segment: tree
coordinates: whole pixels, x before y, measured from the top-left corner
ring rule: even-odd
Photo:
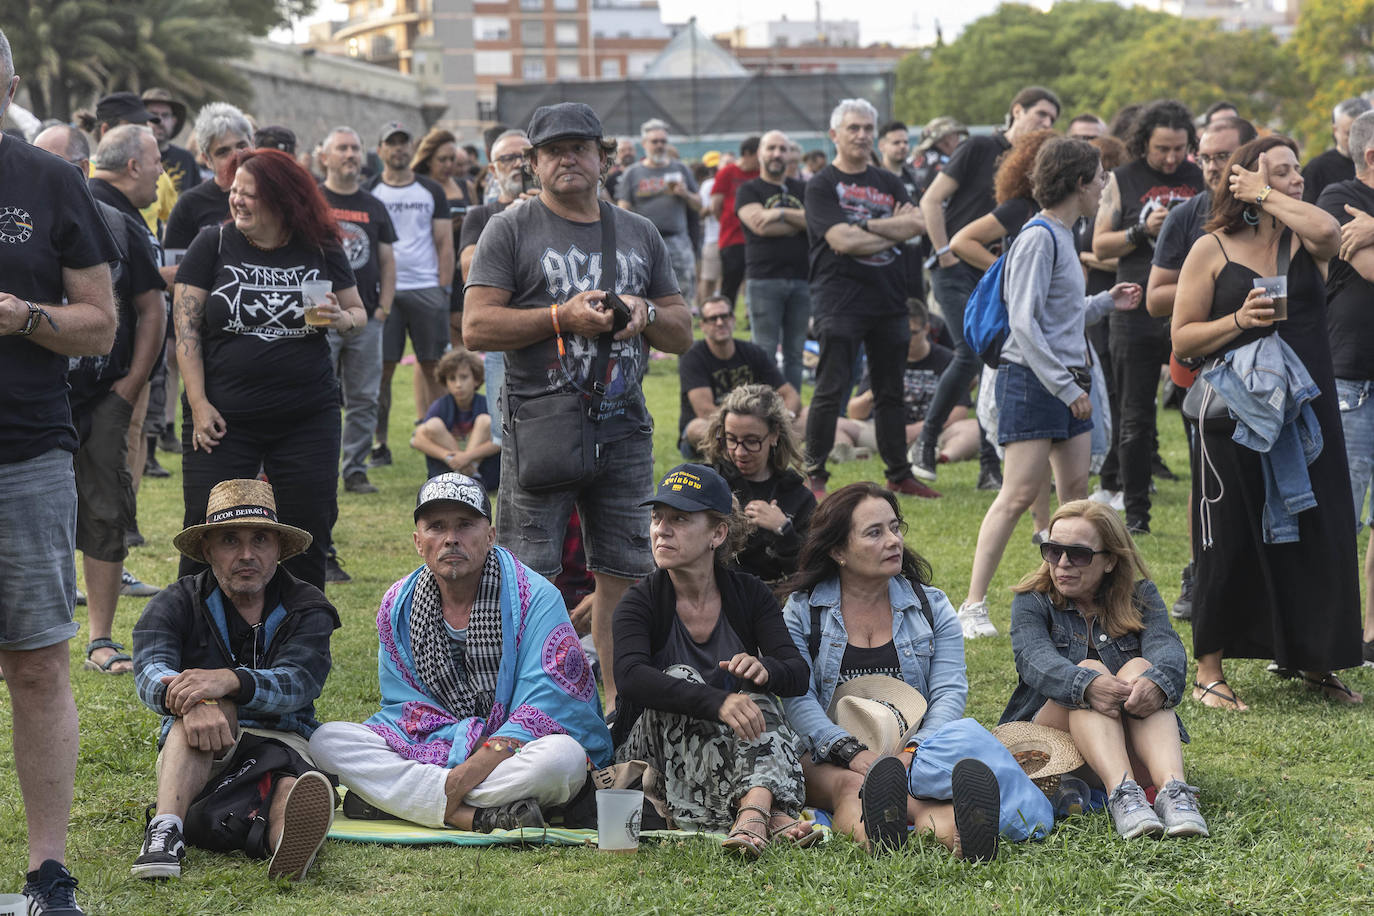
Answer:
[[[128,38],[118,63],[111,68],[110,86],[140,92],[155,85],[168,88],[194,108],[210,100],[228,100],[244,105],[252,96],[247,81],[232,68],[228,60],[248,54],[249,48],[242,21],[224,12],[226,6],[219,0],[121,0],[125,31]]]
[[[1305,0],[1291,44],[1294,63],[1305,78],[1310,90],[1304,97],[1304,110],[1294,125],[1294,132],[1307,157],[1322,150],[1330,143],[1330,121],[1332,108],[1342,100],[1369,92],[1374,86],[1374,0]]]
[[[0,17],[11,45],[15,67],[29,91],[33,113],[41,119],[50,118],[69,120],[74,107],[107,84],[113,66],[120,58],[119,44],[125,35],[120,19],[112,5],[98,0],[52,0],[48,2],[29,2],[25,0],[0,0]]]

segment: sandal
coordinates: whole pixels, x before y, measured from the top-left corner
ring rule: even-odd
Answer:
[[[779,838],[799,848],[808,848],[818,842],[823,838],[822,832],[813,828],[800,836],[787,832],[799,826],[809,826],[808,822],[792,817],[787,812],[776,809],[770,813],[769,824],[769,840],[775,840]],[[777,827],[771,827],[772,821],[778,818],[785,818],[787,822]]]
[[[112,670],[115,665],[122,662],[132,663],[133,659],[130,655],[124,652],[125,646],[115,642],[109,638],[98,638],[90,641],[86,647],[86,660],[83,664],[83,668],[113,675],[123,675],[130,671],[116,671]],[[94,652],[99,649],[110,649],[114,652],[104,663],[96,662],[92,657]]]
[[[893,850],[901,848],[908,839],[907,818],[908,777],[906,769],[898,757],[889,755],[879,758],[868,769],[859,792],[864,830],[874,855],[885,849]]]
[[[757,859],[768,844],[768,837],[746,827],[747,824],[762,823],[766,834],[771,812],[756,805],[744,805],[740,808],[735,822],[730,833],[722,843],[722,848],[736,852],[748,859]],[[744,817],[745,812],[756,812],[756,816]]]
[[[1198,681],[1194,681],[1193,699],[1203,705],[1212,708],[1233,708],[1237,711],[1245,711],[1249,708],[1244,706],[1224,679],[1217,679],[1205,685]],[[1230,706],[1207,704],[1202,699],[1207,695],[1213,695],[1226,703],[1233,704]],[[1217,686],[1223,686],[1232,692],[1229,695],[1216,690]]]
[[[1363,695],[1355,692],[1346,685],[1333,673],[1328,673],[1320,677],[1315,677],[1308,673],[1304,672],[1301,677],[1306,683],[1309,690],[1319,691],[1328,699],[1349,705],[1357,705],[1362,703]]]

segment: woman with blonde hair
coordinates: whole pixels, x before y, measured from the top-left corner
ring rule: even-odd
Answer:
[[[1181,746],[1188,736],[1173,708],[1181,701],[1187,668],[1186,653],[1142,558],[1118,514],[1103,504],[1082,499],[1063,504],[1051,519],[1049,539],[1039,545],[1043,563],[1013,588],[1011,636],[1019,682],[1001,721],[1030,721],[1069,732],[1090,768],[1110,794],[1108,806],[1118,833],[1123,837],[1209,835],[1197,803],[1198,790],[1185,782]],[[1153,808],[1147,803],[1142,782],[1158,788]]]

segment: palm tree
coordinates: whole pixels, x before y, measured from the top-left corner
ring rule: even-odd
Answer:
[[[117,62],[111,66],[109,87],[139,91],[156,85],[168,88],[194,108],[209,100],[228,100],[242,104],[252,97],[248,82],[231,67],[230,59],[247,55],[249,27],[219,0],[119,0],[115,5],[127,37]]]
[[[41,119],[54,118],[69,120],[73,109],[107,86],[111,70],[120,58],[120,47],[125,35],[115,5],[97,0],[0,0],[0,17],[11,45],[16,68],[29,92],[32,112]]]

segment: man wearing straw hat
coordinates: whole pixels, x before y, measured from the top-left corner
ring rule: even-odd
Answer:
[[[244,850],[261,858],[270,853],[269,877],[303,878],[331,825],[335,797],[328,778],[314,769],[307,740],[318,726],[313,707],[331,667],[330,635],[341,624],[337,612],[320,590],[293,577],[279,562],[306,550],[312,538],[306,531],[278,522],[272,486],[257,479],[232,479],[217,484],[210,492],[205,523],[186,528],[173,541],[179,551],[210,568],[179,580],[150,601],[133,632],[136,682],[140,699],[163,717],[159,741],[157,804],[131,872],[141,878],[180,877],[186,837],[197,843],[197,835],[185,828],[192,802],[218,790],[257,755],[281,752],[263,747],[273,741],[286,751],[265,806],[265,834],[250,829]]]

